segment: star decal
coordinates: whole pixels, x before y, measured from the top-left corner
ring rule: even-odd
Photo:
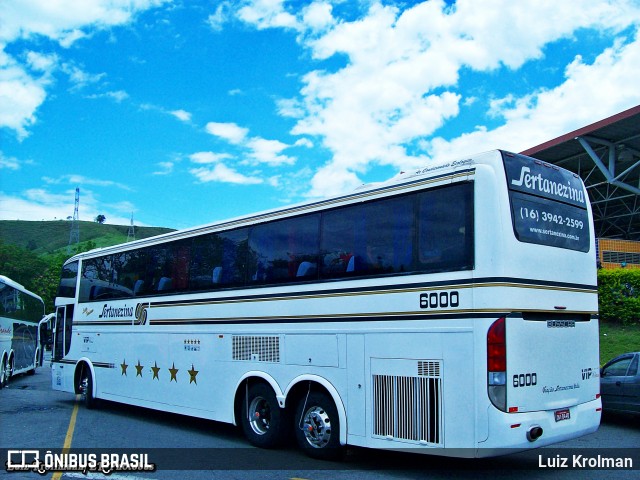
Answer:
[[[121,366],[122,371],[121,375],[126,376],[127,376],[127,372],[126,372],[128,365],[126,364],[126,360],[123,360],[123,363],[119,366]]]
[[[197,381],[196,377],[199,372],[200,371],[196,371],[193,365],[193,363],[191,369],[187,371],[190,377],[190,379],[189,383],[195,383],[197,386]]]
[[[151,367],[152,371],[153,371],[153,375],[152,379],[158,379],[159,381],[158,371],[159,373],[160,369],[157,365],[157,362],[154,362],[154,367]]]
[[[139,359],[137,365],[135,365],[136,371],[136,377],[138,376],[142,377],[142,372],[144,367],[141,365]]]
[[[171,375],[170,382],[172,381],[176,381],[177,384],[177,376],[176,378],[177,372],[180,370],[175,368],[175,364],[173,362],[172,366],[173,367],[169,369]]]

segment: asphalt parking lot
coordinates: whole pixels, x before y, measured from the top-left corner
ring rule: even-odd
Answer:
[[[61,472],[42,475],[31,472],[13,472],[6,474],[8,479],[32,478],[110,478],[114,480],[227,478],[240,479],[268,478],[317,480],[324,478],[356,480],[414,478],[499,478],[520,478],[525,474],[531,478],[637,478],[640,467],[640,419],[622,416],[605,416],[597,433],[549,448],[488,459],[472,460],[363,449],[349,449],[343,462],[326,462],[309,459],[292,445],[281,450],[262,450],[251,447],[235,426],[103,401],[96,410],[86,410],[73,395],[51,390],[48,367],[42,367],[33,376],[18,376],[0,393],[1,453],[6,461],[9,450],[36,450],[58,452],[65,446],[72,452],[98,455],[105,451],[147,455],[147,461],[157,466],[156,471],[113,472],[107,477],[101,473]],[[620,468],[601,469],[572,465],[574,455],[581,455],[583,460],[600,457],[631,457],[634,469]],[[568,466],[561,466],[563,458],[567,458]]]

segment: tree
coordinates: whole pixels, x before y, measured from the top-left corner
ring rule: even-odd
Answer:
[[[103,224],[106,220],[106,216],[100,214],[95,217],[95,221],[100,224]]]

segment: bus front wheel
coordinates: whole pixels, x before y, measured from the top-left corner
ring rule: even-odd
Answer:
[[[82,368],[82,371],[80,379],[79,390],[84,404],[87,409],[93,409],[96,405],[96,400],[93,394],[93,380],[92,376],[91,371],[88,366],[84,365]]]
[[[299,447],[310,457],[327,460],[339,460],[344,453],[339,441],[340,429],[337,409],[331,397],[325,393],[312,391],[300,399],[296,412],[295,436]]]
[[[270,387],[262,383],[258,383],[249,386],[242,405],[241,424],[245,436],[252,445],[263,448],[273,448],[279,446],[283,441],[285,424],[283,411],[279,406],[275,394]]]
[[[0,363],[0,388],[2,388],[6,386],[8,382],[10,375],[10,371],[6,357],[3,356],[3,357]]]

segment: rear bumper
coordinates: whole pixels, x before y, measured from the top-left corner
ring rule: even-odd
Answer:
[[[476,457],[493,456],[541,447],[577,438],[597,431],[601,417],[601,400],[599,399],[568,408],[570,415],[569,419],[555,421],[555,410],[508,414],[491,407],[489,409],[489,434],[486,441],[479,443]],[[528,434],[533,428],[542,428],[542,434],[536,439],[531,439],[532,435]]]

